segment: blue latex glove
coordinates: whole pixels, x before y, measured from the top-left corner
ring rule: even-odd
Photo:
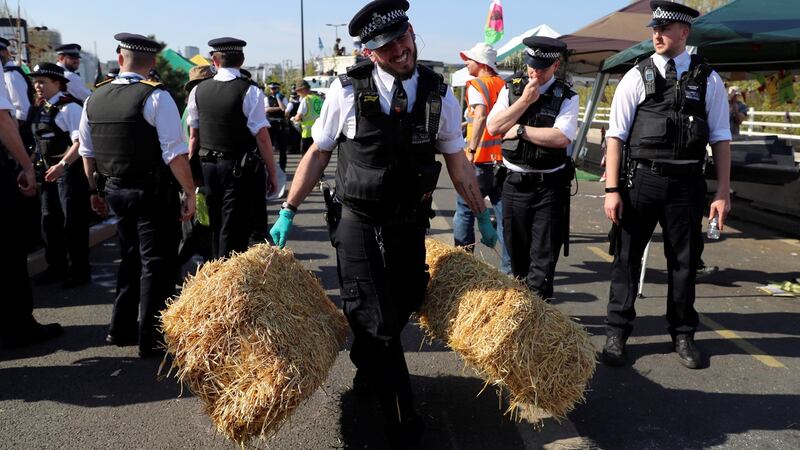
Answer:
[[[498,239],[496,230],[491,222],[489,209],[485,209],[483,212],[477,215],[478,228],[481,234],[481,243],[493,249]]]
[[[280,248],[284,248],[290,229],[292,228],[295,212],[287,209],[281,209],[279,213],[279,218],[271,229],[270,234],[275,244]]]

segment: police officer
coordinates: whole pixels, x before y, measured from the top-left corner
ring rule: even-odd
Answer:
[[[238,39],[226,37],[211,40],[207,44],[212,48],[211,56],[218,73],[212,78],[202,81],[190,92],[188,101],[190,134],[190,145],[193,151],[199,151],[207,193],[207,200],[213,237],[212,250],[214,258],[227,257],[234,251],[241,252],[247,250],[250,233],[250,223],[249,218],[256,193],[256,184],[258,165],[266,164],[268,190],[271,195],[276,188],[276,173],[271,141],[268,132],[269,124],[264,112],[265,101],[263,92],[254,82],[242,76],[240,69],[244,61],[243,49],[247,42]]]
[[[417,63],[417,53],[413,31],[406,15],[408,1],[376,0],[368,4],[355,15],[349,25],[350,36],[359,36],[371,53],[371,59],[355,65],[333,82],[320,116],[313,129],[314,143],[301,161],[289,195],[271,232],[276,243],[283,247],[299,206],[318,181],[338,144],[339,152],[336,176],[336,202],[329,205],[328,216],[332,241],[336,249],[343,308],[355,335],[350,356],[358,370],[354,383],[357,388],[373,385],[386,421],[388,437],[394,445],[412,444],[419,439],[424,427],[414,407],[400,335],[411,314],[422,302],[429,277],[425,263],[424,242],[431,204],[430,197],[435,188],[441,166],[435,159],[436,150],[442,153],[457,190],[484,223],[489,223],[489,212],[485,207],[475,179],[474,169],[464,155],[458,103],[439,75]],[[492,247],[497,238],[490,225],[482,239]]]
[[[158,42],[137,34],[121,33],[114,36],[118,43],[119,76],[102,84],[85,104],[80,125],[80,153],[84,158],[85,171],[90,183],[92,208],[99,214],[105,215],[109,206],[119,218],[117,226],[121,255],[117,284],[117,290],[107,342],[116,345],[128,345],[138,343],[140,356],[149,357],[161,354],[158,314],[164,308],[166,299],[174,294],[179,228],[179,220],[190,220],[195,208],[195,191],[177,106],[172,98],[159,83],[147,81],[148,72],[155,66],[156,55],[162,48]],[[175,179],[183,191],[183,205],[180,200]]]
[[[0,345],[5,348],[13,348],[31,344],[56,337],[62,333],[62,328],[57,324],[41,325],[33,317],[33,301],[27,266],[27,254],[26,241],[22,239],[24,222],[14,219],[12,214],[0,221],[0,244],[3,250],[3,268],[0,272],[0,284],[3,290],[0,301]],[[33,163],[25,151],[12,115],[15,109],[8,97],[3,77],[0,77],[0,165],[0,210],[9,215],[20,210],[23,196],[35,196],[37,187]]]
[[[281,84],[276,82],[272,82],[268,84],[269,92],[267,99],[266,113],[270,124],[269,132],[273,147],[278,149],[279,155],[279,167],[284,171],[286,170],[287,158],[287,151],[286,144],[287,136],[285,115],[288,102],[286,98],[280,91]]]
[[[605,214],[617,226],[617,246],[612,272],[607,321],[607,338],[602,357],[607,365],[622,366],[626,360],[625,346],[636,314],[634,307],[643,252],[658,222],[662,227],[669,277],[666,315],[675,350],[684,366],[694,369],[701,368],[704,359],[693,338],[698,323],[698,315],[694,308],[696,271],[702,250],[701,224],[705,202],[706,187],[703,172],[707,144],[711,144],[718,180],[717,194],[710,207],[709,218],[717,217],[721,230],[730,207],[729,188],[731,135],[728,120],[728,102],[723,82],[718,75],[700,59],[685,52],[692,19],[700,14],[689,7],[667,1],[651,1],[654,54],[629,71],[619,83],[612,104],[609,130],[607,134],[608,149]],[[620,162],[626,166],[626,173],[620,174]],[[622,161],[623,147],[627,149],[628,157]]]
[[[5,82],[10,99],[15,108],[14,115],[18,122],[21,136],[23,139],[23,143],[28,149],[33,143],[33,138],[30,130],[29,115],[31,104],[34,99],[34,90],[32,84],[25,74],[21,67],[17,66],[12,57],[9,47],[10,41],[4,38],[0,37],[0,61],[3,65]]]
[[[505,242],[510,255],[513,275],[524,280],[531,291],[546,299],[553,297],[553,282],[559,253],[568,233],[569,186],[574,174],[574,168],[566,149],[576,136],[579,98],[564,81],[556,78],[560,65],[560,58],[567,49],[565,44],[557,39],[535,36],[524,39],[527,72],[515,74],[500,93],[496,103],[487,120],[487,129],[490,134],[503,136],[502,152],[504,165],[508,170],[502,195]]]
[[[61,67],[51,63],[44,63],[35,67],[31,74],[37,94],[43,101],[41,105],[35,106],[32,115],[34,135],[46,167],[42,189],[42,228],[45,240],[45,256],[49,267],[40,282],[57,281],[66,277],[62,287],[69,288],[86,284],[91,280],[89,264],[89,189],[79,151],[79,127],[82,109],[75,99],[65,94],[68,81]]]
[[[57,64],[64,69],[66,78],[69,80],[68,87],[68,94],[78,100],[81,105],[92,93],[85,85],[77,72],[80,66],[81,54],[80,56],[81,46],[77,44],[71,43],[57,47],[56,51],[58,58]]]
[[[300,103],[300,99],[294,84],[291,87],[289,99],[286,108],[285,116],[287,120],[286,122],[287,153],[292,154],[299,154],[301,147],[301,137],[299,124],[291,120],[299,109]]]

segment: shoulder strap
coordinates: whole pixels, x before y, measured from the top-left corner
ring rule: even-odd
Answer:
[[[154,88],[159,88],[163,89],[164,87],[162,83],[161,82],[145,80],[141,80],[138,82],[149,86],[150,86]]]
[[[102,86],[106,85],[110,83],[115,79],[113,78],[109,78],[111,79],[108,79],[96,84],[95,87],[98,88]]]
[[[506,87],[508,91],[509,106],[516,102],[521,95],[524,89],[528,82],[528,76],[520,72],[517,72],[509,78],[506,82]]]
[[[641,62],[637,63],[636,67],[640,73],[645,87],[646,97],[654,95],[656,91],[655,73],[656,69],[652,58],[648,58]]]
[[[347,73],[343,73],[343,74],[338,75],[338,77],[342,87],[347,87],[352,85],[352,81],[348,74]]]
[[[430,135],[433,141],[437,139],[438,134],[442,108],[442,98],[446,96],[448,87],[444,82],[443,77],[429,68],[423,65],[419,65],[418,70],[420,77],[420,81],[418,85],[418,93],[420,87],[424,86],[428,88],[427,97],[424,107],[425,118],[424,123],[426,132]]]

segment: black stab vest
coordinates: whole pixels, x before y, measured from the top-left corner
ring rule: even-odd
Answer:
[[[566,148],[550,148],[537,145],[526,140],[512,139],[503,141],[502,146],[503,159],[508,161],[522,168],[530,170],[546,170],[556,168],[566,163],[567,155]],[[559,113],[562,104],[565,99],[570,99],[577,94],[563,80],[555,80],[546,93],[541,93],[539,99],[526,110],[517,121],[517,124],[542,128],[552,128]],[[507,82],[507,86],[510,106],[520,98],[529,79],[526,75],[518,74]]]
[[[92,142],[98,170],[102,175],[134,181],[145,181],[157,176],[164,167],[161,148],[156,128],[145,121],[143,113],[144,104],[155,89],[163,89],[161,85],[144,81],[136,81],[129,84],[108,83],[98,87],[92,95],[86,111],[91,129]]]
[[[427,216],[430,206],[417,182],[423,175],[423,171],[435,163],[436,143],[442,99],[448,88],[439,75],[422,65],[418,66],[419,76],[415,103],[411,112],[406,113],[402,119],[392,118],[381,110],[378,90],[372,75],[375,66],[368,60],[348,68],[347,75],[339,76],[343,86],[353,85],[356,114],[356,132],[353,140],[341,135],[336,176],[337,196],[344,206],[364,220],[377,223],[413,222]]]
[[[278,112],[267,113],[267,116],[270,121],[282,121],[284,118],[284,114],[283,110]],[[268,106],[272,108],[273,107],[279,107],[279,101],[276,95],[268,95],[267,98]]]
[[[36,107],[32,114],[30,114],[35,139],[38,144],[42,156],[46,158],[48,164],[54,164],[58,162],[69,149],[72,145],[72,141],[69,130],[62,130],[56,123],[56,118],[62,107],[70,103],[77,103],[71,96],[61,96],[56,104]]]
[[[703,160],[706,155],[706,148],[710,134],[705,106],[708,77],[712,70],[694,54],[690,67],[674,84],[668,83],[655,67],[651,57],[635,66],[639,71],[645,84],[646,98],[638,107],[631,129],[628,143],[632,159],[661,160]]]
[[[245,78],[239,78],[225,82],[209,79],[200,82],[196,88],[195,99],[199,114],[199,137],[201,156],[206,152],[218,152],[235,157],[242,155],[257,148],[256,142],[247,125],[248,119],[245,115],[242,108],[244,98],[248,90],[253,83]]]

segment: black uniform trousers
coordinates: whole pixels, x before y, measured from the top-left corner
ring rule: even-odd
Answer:
[[[694,308],[696,271],[702,251],[702,234],[701,225],[705,204],[706,184],[702,175],[682,176],[662,176],[640,167],[635,174],[632,188],[622,191],[623,207],[621,225],[611,277],[610,297],[607,312],[607,333],[628,336],[632,329],[632,322],[636,316],[634,304],[637,295],[643,252],[651,237],[657,223],[661,224],[668,272],[667,315],[670,334],[674,337],[679,334],[693,335],[698,325],[698,314]]]
[[[274,149],[279,153],[279,167],[284,171],[286,170],[287,160],[287,132],[285,119],[271,118],[269,120],[271,125],[269,129],[270,138]]]
[[[107,202],[119,219],[117,226],[121,255],[121,262],[118,269],[117,290],[109,334],[120,340],[133,337],[138,333],[140,350],[149,351],[157,348],[160,339],[158,313],[164,309],[166,300],[175,293],[175,282],[178,271],[177,249],[180,236],[180,204],[177,189],[173,187],[159,187],[155,185],[143,185],[127,184],[109,179],[105,188]]]
[[[267,196],[266,183],[268,178],[266,169],[263,162],[259,157],[254,179],[253,186],[254,193],[252,197],[253,203],[250,218],[250,223],[251,239],[256,242],[262,242],[266,240],[268,232],[268,216],[266,194]]]
[[[14,170],[14,163],[7,159],[5,153],[0,153],[0,210],[5,216],[0,222],[0,245],[2,249],[2,264],[0,264],[0,285],[2,289],[0,296],[0,337],[11,336],[33,323],[33,303],[27,263],[27,243],[24,236],[25,219],[19,215],[24,199],[17,186],[16,176]]]
[[[89,186],[83,169],[82,160],[80,159],[67,169],[65,175],[56,181],[43,183],[41,201],[42,205],[41,224],[45,241],[45,255],[49,270],[76,278],[89,277],[89,221],[90,215]]]
[[[429,277],[425,260],[425,226],[416,224],[375,226],[355,219],[346,214],[331,235],[337,254],[338,271],[344,312],[353,331],[354,337],[350,357],[353,362],[374,384],[385,415],[395,423],[413,409],[409,375],[404,356],[400,336],[412,312],[418,309],[423,300]],[[398,406],[401,416],[397,417]],[[379,243],[383,242],[383,252]]]
[[[512,274],[516,277],[524,280],[529,289],[544,299],[552,298],[553,294],[553,284],[556,266],[564,239],[566,229],[565,212],[569,200],[568,177],[564,169],[551,174],[527,174],[516,172],[509,172],[504,183],[502,193],[504,237],[511,261]]]
[[[256,170],[254,164],[252,170],[244,170],[241,166],[241,157],[237,159],[210,159],[205,157],[202,161],[203,175],[206,186],[210,225],[212,232],[212,257],[217,258],[228,257],[233,252],[244,252],[248,247],[251,232],[251,223],[250,219],[255,191]]]

